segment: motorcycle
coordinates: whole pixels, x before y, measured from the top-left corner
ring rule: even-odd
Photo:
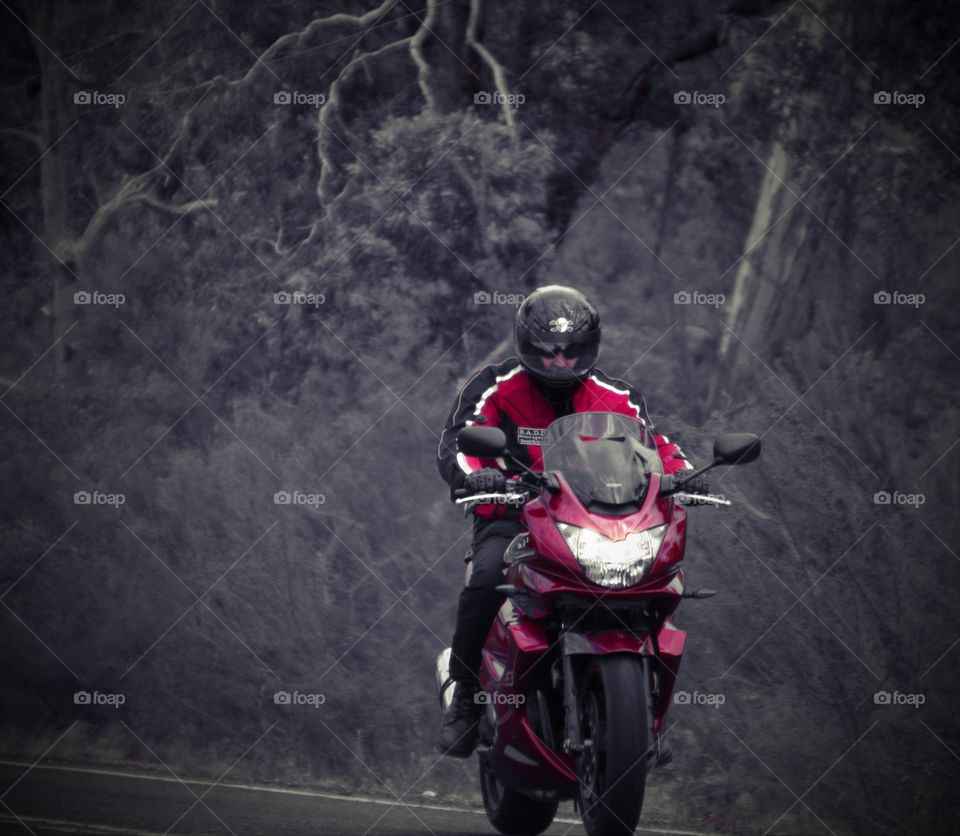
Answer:
[[[519,474],[504,493],[460,494],[457,501],[468,509],[485,502],[515,503],[527,530],[512,541],[504,554],[505,583],[497,588],[506,597],[483,645],[479,700],[483,704],[477,749],[481,792],[488,820],[503,834],[538,834],[550,825],[561,801],[573,799],[588,836],[633,834],[640,817],[648,772],[668,755],[661,742],[687,635],[671,621],[682,598],[710,598],[712,590],[686,591],[682,569],[688,512],[682,502],[730,505],[722,498],[683,492],[684,485],[717,465],[753,462],[760,454],[760,438],[747,432],[717,437],[709,465],[672,475],[665,473],[652,436],[641,421],[617,413],[589,412],[560,417],[547,428],[542,439],[543,471],[533,471],[509,455],[502,429],[470,425],[457,434],[458,450],[469,456],[502,459]],[[437,677],[442,707],[452,700],[448,648],[437,659]]]

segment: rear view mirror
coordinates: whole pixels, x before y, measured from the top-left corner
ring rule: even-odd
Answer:
[[[753,433],[730,433],[719,436],[715,441],[713,451],[714,459],[723,464],[744,464],[754,461],[759,457],[761,450],[761,439]]]
[[[469,426],[461,430],[457,436],[457,445],[460,452],[467,455],[479,458],[496,458],[501,456],[506,452],[507,440],[505,433],[500,429],[495,427]]]

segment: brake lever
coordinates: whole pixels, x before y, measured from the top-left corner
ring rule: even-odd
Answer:
[[[560,484],[553,472],[533,471],[527,473],[522,474],[516,483],[529,490],[536,491],[540,491],[545,489],[555,493],[560,490]]]

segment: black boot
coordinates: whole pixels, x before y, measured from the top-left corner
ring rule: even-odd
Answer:
[[[467,758],[472,754],[477,740],[479,721],[483,706],[477,702],[476,697],[480,689],[476,683],[466,682],[456,682],[451,706],[445,712],[440,726],[438,738],[438,748],[442,753],[455,757]]]

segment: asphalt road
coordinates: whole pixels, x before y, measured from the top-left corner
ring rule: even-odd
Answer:
[[[71,833],[151,835],[156,834],[306,834],[326,836],[431,834],[442,836],[494,833],[482,811],[416,802],[393,807],[387,800],[339,796],[327,793],[232,784],[219,785],[123,772],[72,767],[20,764],[0,760],[0,834],[33,833],[39,835]],[[570,804],[561,806],[560,816],[548,832],[553,836],[582,836],[584,832],[572,817]],[[642,829],[639,833],[661,832]]]

